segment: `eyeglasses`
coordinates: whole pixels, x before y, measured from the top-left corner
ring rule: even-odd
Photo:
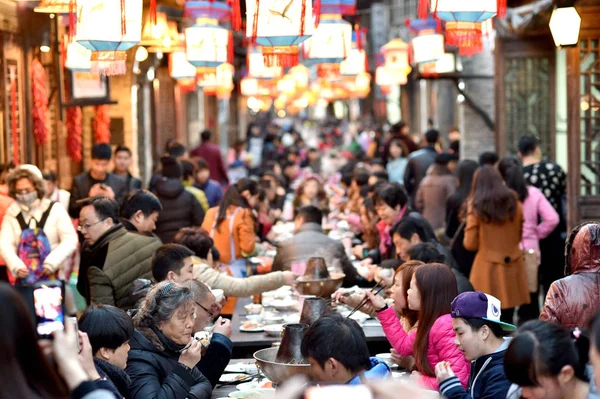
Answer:
[[[77,229],[79,232],[83,232],[85,229],[86,231],[88,230],[92,227],[106,220],[107,219],[103,219],[99,221],[94,223],[88,224],[82,224],[78,225]]]
[[[206,311],[207,314],[212,318],[214,317],[214,313],[206,308],[202,305],[196,301],[195,302],[196,304],[205,311]]]

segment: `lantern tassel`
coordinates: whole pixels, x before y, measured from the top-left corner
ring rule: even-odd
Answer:
[[[76,32],[76,0],[70,0],[69,3],[69,42],[73,42],[75,38]]]
[[[233,64],[234,56],[234,38],[233,31],[229,31],[228,46],[228,62],[232,64]]]
[[[507,11],[507,0],[497,0],[497,16],[501,18],[502,18],[506,15]]]
[[[320,22],[321,12],[321,0],[314,0],[313,9],[315,25],[317,28]]]
[[[228,0],[228,4],[231,8],[231,19],[232,29],[235,31],[241,31],[242,25],[241,11],[240,4],[239,0]]]
[[[157,24],[157,7],[156,0],[150,0],[150,8],[149,13],[150,11],[150,18],[151,22],[155,27]]]
[[[420,19],[426,19],[428,14],[429,2],[429,0],[419,0],[417,12],[417,17]]]
[[[256,9],[255,13],[253,17],[252,36],[252,43],[255,44],[257,39],[258,17],[260,13],[260,0],[256,0]]]
[[[125,0],[121,0],[121,30],[122,36],[125,36],[126,34],[126,28],[127,22],[126,17]]]
[[[300,31],[300,36],[304,36],[305,31],[305,27],[306,7],[306,0],[302,0],[301,8],[301,12]]]

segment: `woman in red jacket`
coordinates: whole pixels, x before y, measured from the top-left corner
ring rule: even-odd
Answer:
[[[377,316],[381,323],[386,337],[398,354],[404,356],[414,356],[417,371],[412,373],[419,376],[419,380],[422,385],[430,389],[439,389],[434,369],[438,363],[447,361],[455,372],[463,386],[467,386],[470,369],[469,363],[456,345],[451,314],[451,302],[458,295],[456,279],[449,266],[433,263],[419,266],[416,270],[412,278],[408,292],[408,308],[418,312],[417,328],[407,332],[403,329],[394,309],[388,307],[383,298],[375,295],[371,292],[367,292],[370,302],[377,309]]]

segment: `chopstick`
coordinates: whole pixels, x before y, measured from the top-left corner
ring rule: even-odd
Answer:
[[[365,296],[365,297],[350,313],[347,317],[348,318],[349,318],[366,304],[369,300],[367,296]],[[383,285],[374,293],[374,295],[378,295],[382,290],[386,288],[386,287],[387,286]],[[379,281],[370,291],[370,292],[374,292],[374,290],[378,287],[379,283]]]
[[[343,297],[347,297],[355,293],[355,291],[353,290],[346,292],[341,295]],[[325,303],[328,304],[332,303],[334,299],[333,298],[329,298],[325,300]]]

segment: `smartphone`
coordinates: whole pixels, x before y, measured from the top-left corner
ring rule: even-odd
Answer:
[[[76,317],[67,317],[66,319],[68,323],[69,323],[74,326],[74,330],[78,338],[77,341],[77,346],[78,354],[81,350],[81,344],[79,338],[78,320],[77,319]]]
[[[33,289],[33,302],[35,314],[36,328],[38,335],[41,339],[51,339],[53,332],[64,329],[65,317],[65,290],[64,281],[50,281],[36,284]]]

